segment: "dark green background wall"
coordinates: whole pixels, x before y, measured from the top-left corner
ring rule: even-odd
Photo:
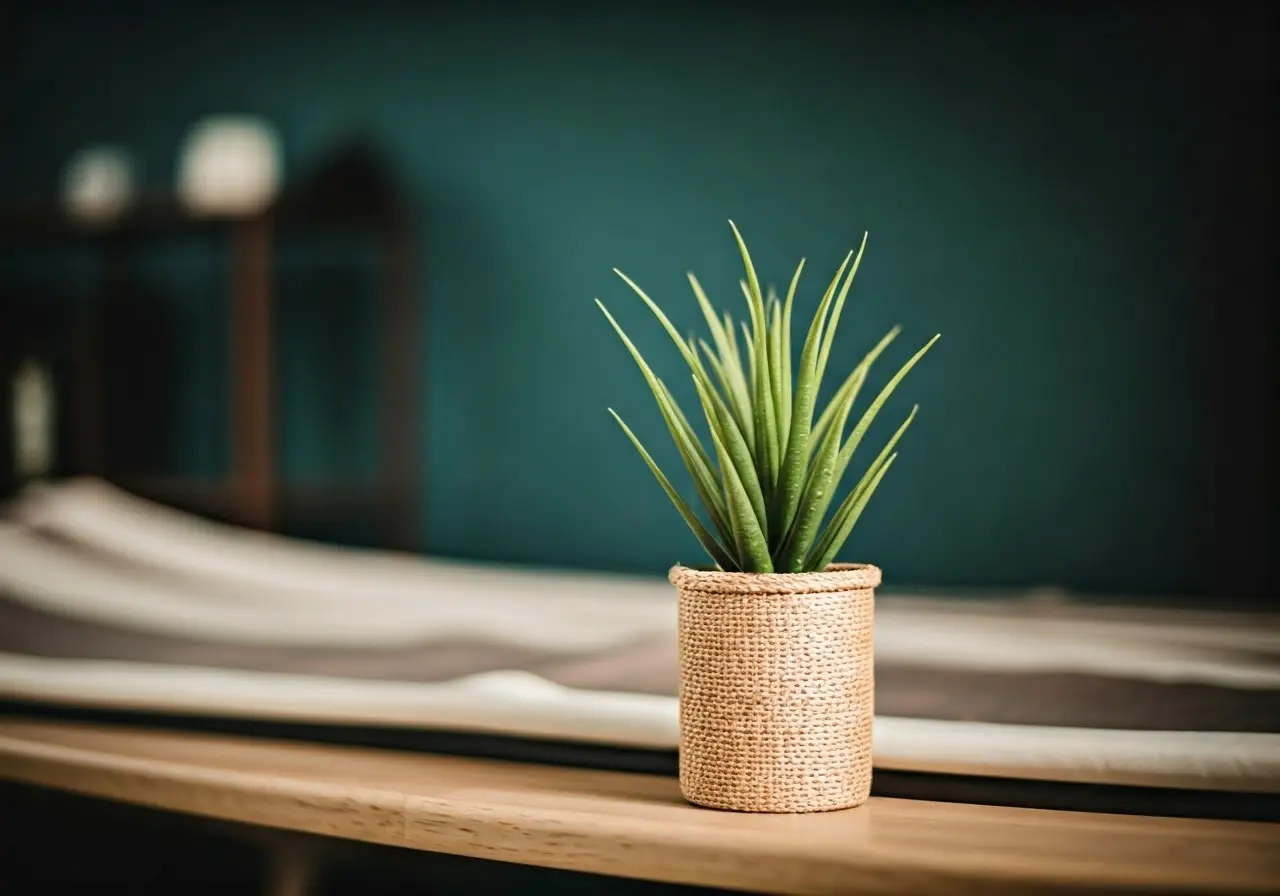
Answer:
[[[1196,591],[1209,586],[1205,565],[1206,451],[1199,379],[1197,245],[1202,236],[1206,99],[1190,92],[1196,73],[1140,12],[1102,3],[1049,14],[1024,5],[864,4],[825,14],[794,5],[786,14],[652,5],[621,12],[574,3],[533,10],[469,4],[272,4],[104,6],[101,13],[34,5],[11,38],[0,188],[5,196],[51,195],[69,153],[88,142],[117,141],[134,151],[147,181],[170,181],[184,129],[208,112],[260,112],[282,129],[291,173],[305,171],[333,141],[355,132],[372,136],[397,168],[424,228],[426,524],[431,552],[499,560],[649,571],[697,558],[697,547],[604,410],[613,405],[674,464],[644,383],[591,302],[600,295],[676,382],[675,355],[610,268],[624,268],[687,327],[698,322],[683,272],[694,269],[717,301],[737,307],[737,263],[726,218],[739,222],[768,276],[782,281],[802,254],[812,273],[799,304],[810,312],[824,276],[868,229],[871,241],[835,355],[845,367],[894,322],[906,328],[880,375],[935,331],[944,338],[891,404],[878,436],[916,400],[923,406],[899,462],[850,542],[849,557],[879,562],[896,585],[1064,585],[1093,589]],[[283,310],[283,462],[288,475],[369,468],[368,402],[348,400],[335,425],[329,390],[363,399],[364,373],[333,375],[333,353],[371,351],[359,316],[323,338],[302,279]],[[219,294],[208,259],[179,247],[151,263],[151,277],[192,284],[182,301],[181,393],[188,400],[173,443],[184,468],[213,470],[221,463]],[[66,260],[40,268],[51,277],[76,274]]]

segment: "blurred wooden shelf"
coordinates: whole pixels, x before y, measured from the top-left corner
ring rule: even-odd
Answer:
[[[189,814],[339,838],[523,864],[658,881],[774,893],[1141,892],[1273,893],[1280,883],[1280,825],[1055,811],[881,798],[853,810],[797,816],[752,815],[700,809],[685,803],[673,778],[237,737],[7,718],[0,721],[0,778]]]
[[[359,151],[349,151],[336,156],[313,176],[285,190],[271,205],[255,213],[203,215],[190,212],[173,193],[153,191],[136,196],[118,215],[100,222],[79,221],[60,202],[46,198],[14,202],[0,207],[0,247],[30,247],[38,245],[96,244],[237,228],[268,219],[273,227],[309,231],[355,228],[364,232],[403,226],[406,216],[398,194],[377,162]]]
[[[423,467],[416,421],[421,420],[421,319],[414,274],[417,237],[402,194],[382,160],[367,147],[355,144],[338,149],[313,172],[291,184],[268,209],[245,215],[206,216],[191,214],[173,194],[143,194],[115,219],[95,226],[76,221],[51,198],[0,207],[0,249],[26,250],[34,246],[84,246],[103,252],[100,300],[79,304],[72,338],[67,442],[73,455],[59,466],[70,474],[116,478],[106,459],[104,318],[114,297],[126,296],[137,286],[135,247],[144,241],[207,231],[220,233],[228,274],[229,381],[227,391],[232,483],[142,481],[137,492],[149,497],[178,496],[186,509],[203,508],[225,519],[266,530],[278,527],[283,501],[329,515],[356,504],[395,509],[395,517],[383,521],[388,546],[414,550],[421,548],[420,508],[391,499],[396,493],[421,498],[415,484]],[[377,374],[380,484],[374,489],[296,487],[283,482],[275,466],[276,391],[274,315],[280,235],[292,231],[348,231],[376,243],[376,287]]]
[[[414,485],[383,482],[356,483],[345,481],[321,482],[298,482],[278,481],[273,484],[275,495],[274,502],[283,516],[302,516],[317,522],[331,522],[352,519],[370,511],[405,513],[421,500]],[[242,495],[247,491],[253,491],[253,484],[230,479],[195,478],[171,476],[111,476],[111,482],[132,494],[189,512],[241,525],[250,525],[252,521],[241,518]]]

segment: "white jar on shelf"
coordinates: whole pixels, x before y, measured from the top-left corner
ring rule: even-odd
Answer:
[[[281,176],[280,140],[269,123],[257,118],[245,116],[212,116],[201,121],[189,131],[184,141],[178,168],[178,196],[185,208],[195,215],[239,215],[259,212],[270,204],[278,192]]]
[[[134,185],[133,167],[128,154],[119,147],[107,145],[92,145],[84,148],[71,157],[64,170],[62,181],[63,204],[70,217],[87,224],[105,224],[117,218],[128,206],[133,199]]]

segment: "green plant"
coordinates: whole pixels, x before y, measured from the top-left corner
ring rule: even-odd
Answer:
[[[656,303],[622,271],[613,269],[655,314],[690,368],[713,448],[710,454],[663,380],[656,376],[639,351],[602,302],[596,301],[642,371],[709,518],[710,530],[675,489],[637,437],[613,409],[609,409],[696,537],[721,570],[749,572],[803,572],[826,569],[844,545],[861,513],[898,455],[893,450],[916,415],[916,406],[822,527],[844,474],[867,429],[901,380],[940,337],[936,334],[900,368],[845,436],[853,405],[874,361],[901,331],[895,326],[849,373],[815,423],[813,417],[836,328],[866,244],[847,255],[826,289],[809,327],[795,371],[792,364],[791,323],[793,304],[805,261],[798,264],[783,301],[771,289],[764,296],[747,247],[737,227],[730,221],[747,276],[741,283],[751,323],[742,322],[744,343],[740,347],[732,314],[718,316],[693,273],[687,276],[709,327],[711,343],[693,336],[683,338]]]

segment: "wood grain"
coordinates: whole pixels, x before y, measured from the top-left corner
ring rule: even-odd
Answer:
[[[208,817],[395,846],[540,866],[669,882],[778,893],[1135,892],[1247,893],[1280,891],[1280,825],[1091,814],[876,798],[858,809],[802,816],[746,815],[694,808],[681,800],[675,780],[659,777],[211,735],[0,719],[0,778]]]

